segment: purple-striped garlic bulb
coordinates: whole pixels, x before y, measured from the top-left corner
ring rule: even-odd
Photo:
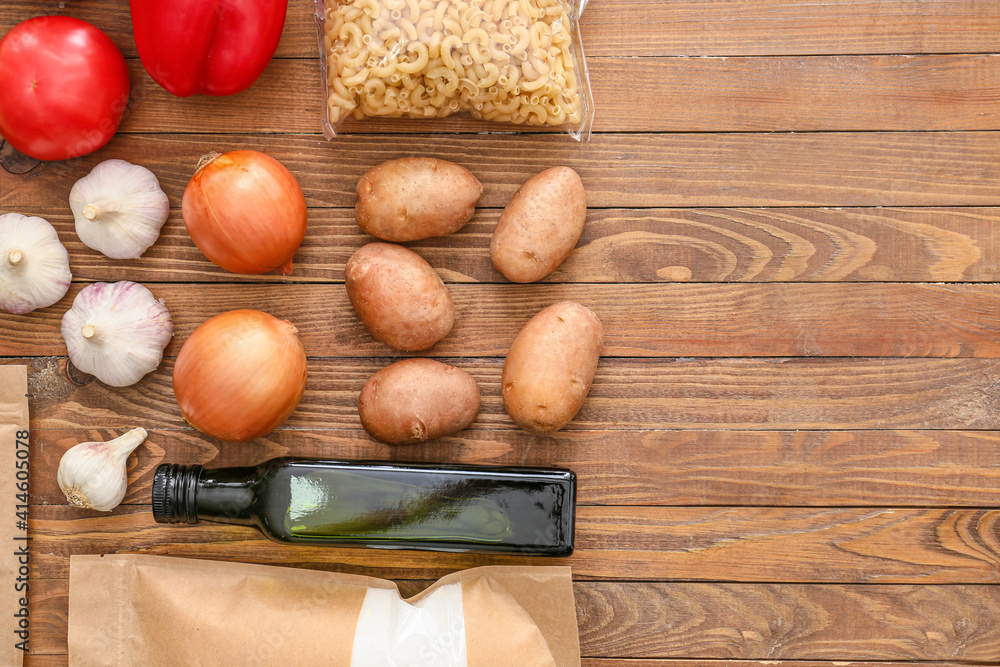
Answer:
[[[62,299],[69,289],[71,278],[68,253],[51,224],[39,217],[31,217],[15,213],[0,215],[0,311],[15,314],[25,314],[36,309],[50,306]]]
[[[94,283],[86,287],[76,296],[73,305],[63,318],[61,327],[71,361],[80,370],[93,375],[106,384],[117,387],[130,386],[157,368],[162,360],[163,351],[172,338],[172,320],[168,310],[147,288],[135,282],[122,281],[114,283]]]

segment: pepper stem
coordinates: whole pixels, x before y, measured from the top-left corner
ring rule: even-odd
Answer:
[[[14,266],[16,266],[23,260],[23,255],[21,251],[17,250],[12,250],[8,256],[9,263]]]
[[[88,324],[82,327],[82,334],[85,339],[91,339],[96,335],[97,331],[95,325]]]

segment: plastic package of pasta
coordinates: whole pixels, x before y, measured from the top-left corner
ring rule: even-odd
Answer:
[[[589,139],[594,112],[578,20],[588,0],[315,0],[325,92],[324,134],[331,139],[346,118],[440,118],[463,112],[480,119],[564,131],[579,140]]]

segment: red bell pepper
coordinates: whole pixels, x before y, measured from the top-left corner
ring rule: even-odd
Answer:
[[[248,88],[261,74],[273,56],[281,35],[287,10],[287,0],[130,0],[134,36],[140,58],[146,70],[155,81],[174,95],[185,97],[195,94],[222,96],[236,94]]]

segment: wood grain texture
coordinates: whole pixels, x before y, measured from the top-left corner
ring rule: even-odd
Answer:
[[[1000,430],[1000,372],[1000,361],[972,359],[932,360],[912,359],[878,359],[680,360],[606,359],[602,361],[586,402],[566,431],[599,430],[632,431],[653,429],[840,430],[897,429]],[[187,428],[173,397],[170,360],[133,387],[113,390],[72,368],[65,359],[48,357],[26,360],[5,357],[0,363],[28,363],[32,424],[34,429],[123,428]],[[365,381],[389,360],[312,359],[303,401],[282,428],[301,429],[360,428],[355,400]],[[483,397],[482,410],[471,430],[515,428],[503,409],[500,391],[501,359],[454,359],[450,362],[476,377]]]
[[[565,263],[541,282],[818,282],[863,281],[1000,282],[1000,208],[967,208],[911,209],[665,209],[653,210],[591,209],[580,242]],[[34,210],[54,225],[68,251],[76,280],[159,282],[342,282],[345,263],[357,248],[375,239],[360,232],[351,209],[313,209],[309,211],[309,231],[295,259],[292,276],[243,276],[227,272],[206,260],[187,234],[179,210],[174,210],[155,245],[138,260],[111,260],[83,245],[75,234],[72,216],[64,209]],[[507,282],[490,264],[489,244],[500,210],[478,209],[472,221],[457,234],[408,244],[435,267],[445,282]]]
[[[581,667],[760,667],[831,667],[830,661],[770,660],[731,660],[727,659],[699,660],[646,658],[647,659],[623,658],[582,658]],[[66,667],[68,663],[68,654],[29,654],[25,658],[24,667]],[[913,663],[877,661],[879,662],[837,660],[837,667],[904,667]],[[921,661],[921,667],[966,667],[969,663],[934,661]]]
[[[56,661],[60,655],[68,653],[69,579],[39,580],[31,581],[29,590],[30,600],[29,604],[30,626],[29,645],[31,653],[24,662],[25,667],[34,667],[55,664],[68,664],[68,656],[62,655],[64,662],[60,663]],[[56,654],[51,661],[47,654]]]
[[[293,1],[276,59],[250,91],[234,98],[173,98],[153,83],[137,61],[126,4],[122,0],[25,0],[0,6],[0,35],[27,16],[57,12],[79,16],[108,31],[130,59],[134,94],[120,135],[106,148],[83,159],[35,166],[1,147],[0,175],[0,212],[44,213],[68,245],[77,282],[138,279],[166,298],[179,323],[171,355],[194,326],[211,313],[242,305],[265,307],[300,323],[312,357],[306,398],[284,428],[238,447],[198,434],[181,419],[171,389],[172,360],[134,387],[112,390],[73,368],[63,356],[57,325],[69,301],[27,318],[0,318],[1,364],[29,362],[32,436],[32,666],[66,665],[68,556],[118,550],[287,565],[397,578],[408,595],[456,569],[492,563],[539,564],[528,558],[281,546],[250,529],[224,525],[164,526],[152,523],[148,503],[152,471],[160,461],[238,466],[282,455],[567,466],[579,473],[578,543],[571,564],[586,667],[800,667],[1000,664],[1000,166],[1000,4],[992,0],[634,0],[591,2],[581,22],[597,103],[596,137],[590,144],[463,119],[349,122],[332,143],[317,135],[321,94],[311,2]],[[364,242],[351,213],[358,176],[384,159],[423,154],[463,163],[486,184],[481,210],[461,234],[412,244],[452,286],[461,314],[455,334],[432,352],[474,373],[483,393],[483,412],[471,429],[427,446],[389,449],[360,431],[355,398],[366,378],[393,358],[361,329],[342,295],[343,262]],[[217,270],[194,248],[175,209],[159,243],[139,261],[113,262],[79,244],[66,205],[69,188],[98,162],[113,156],[146,165],[158,175],[175,208],[201,154],[238,148],[271,152],[299,178],[310,206],[310,232],[291,277],[242,277]],[[512,427],[499,396],[501,356],[520,323],[543,304],[570,297],[599,309],[608,331],[608,349],[585,407],[565,432],[531,437]],[[511,287],[493,269],[485,252],[500,210],[526,178],[557,163],[576,168],[588,188],[589,224],[573,257],[541,286]],[[140,424],[152,434],[131,460],[127,503],[108,515],[68,507],[53,478],[58,459],[76,441],[108,438]]]
[[[458,162],[472,171],[485,184],[481,207],[504,207],[524,180],[553,165],[567,165],[578,171],[586,187],[589,207],[893,206],[995,206],[1000,204],[1000,132],[904,132],[894,133],[714,134],[602,134],[583,146],[561,135],[398,135],[391,141],[374,141],[364,136],[342,136],[330,143],[316,136],[143,134],[117,134],[104,148],[77,160],[43,164],[21,177],[0,170],[0,207],[11,210],[64,206],[73,183],[108,158],[133,159],[143,155],[142,164],[154,172],[173,203],[178,203],[200,157],[209,152],[248,149],[264,151],[282,162],[298,178],[310,206],[353,207],[358,177],[382,161],[415,154]]]
[[[964,660],[993,662],[1000,654],[1000,591],[997,587],[843,586],[656,584],[637,589],[631,584],[599,583],[575,586],[583,655],[646,657],[698,657],[752,659],[902,660]]]
[[[990,508],[1000,506],[1000,433],[967,431],[748,432],[742,431],[560,432],[541,437],[515,431],[462,433],[417,447],[395,447],[375,442],[364,431],[312,430],[278,431],[240,446],[215,441],[197,432],[154,430],[129,461],[127,504],[149,504],[154,469],[161,463],[201,464],[210,467],[251,465],[281,456],[504,465],[562,466],[573,468],[578,478],[577,501],[579,505],[828,506],[898,507],[907,506],[961,506]],[[83,441],[107,441],[123,432],[88,428],[84,430],[35,430],[30,465],[37,470],[55,470],[65,450]],[[67,503],[53,475],[38,474],[31,480],[32,504],[57,505]]]
[[[885,0],[875,3],[865,0],[828,0],[820,4],[803,0],[759,0],[735,3],[725,0],[631,0],[627,2],[590,2],[581,21],[585,49],[589,56],[624,55],[746,55],[888,53],[975,53],[1000,51],[1000,11],[992,0]],[[25,0],[0,7],[0,34],[5,33],[15,22],[40,14],[66,13],[89,21],[104,29],[127,55],[136,56],[129,17],[115,0],[77,0],[63,8],[54,0]],[[291,3],[282,39],[277,50],[278,57],[316,57],[317,45],[311,2]]]
[[[763,667],[756,659],[782,667],[831,667],[820,660],[837,660],[840,666],[867,667],[854,660],[989,660],[1000,648],[1000,591],[995,587],[974,586],[808,585],[673,583],[642,585],[632,583],[578,582],[574,587],[583,656],[611,656],[583,662],[598,667],[637,667],[645,662],[616,660],[613,656],[677,656],[650,663],[662,667],[696,667],[707,663],[692,660],[701,656],[738,658],[724,667]],[[69,592],[68,579],[38,581],[32,642],[36,656],[53,655],[51,662],[33,657],[29,665],[56,665],[55,655],[66,650],[66,610]],[[901,667],[902,662],[879,662],[877,667]]]
[[[453,357],[504,356],[519,331],[535,313],[554,303],[567,300],[581,303],[594,311],[604,327],[604,357],[789,357],[1000,357],[1000,285],[887,285],[883,284],[747,285],[452,285],[449,291],[455,303],[456,323],[450,334],[428,351],[427,355]],[[175,356],[194,329],[215,314],[242,308],[258,309],[295,324],[309,357],[409,356],[373,339],[354,312],[343,285],[151,285],[151,292],[171,310],[175,337],[164,353]],[[24,316],[0,314],[0,355],[40,356],[65,354],[66,348],[60,330],[61,318],[83,286],[75,284],[59,304]]]
[[[865,56],[730,58],[594,58],[589,65],[596,114],[594,132],[611,132],[930,130],[1000,130],[1000,58],[990,55],[925,56]],[[324,103],[317,63],[312,60],[276,60],[250,90],[233,98],[197,96],[180,100],[155,84],[137,60],[132,60],[131,110],[120,128],[124,132],[209,132],[318,133]],[[478,132],[505,129],[495,123],[470,119],[463,114],[443,120],[419,121],[396,119],[349,120],[339,130],[344,133],[427,132]],[[237,103],[253,112],[237,116],[227,112]]]
[[[24,657],[23,667],[68,667],[69,663],[69,656],[65,653],[67,649],[64,646],[61,653],[47,654],[30,653]],[[68,606],[68,597],[63,604]]]
[[[576,579],[680,580],[823,583],[1000,583],[1000,510],[938,509],[687,507],[674,508],[585,506],[577,508],[575,553],[570,557],[546,559],[545,563],[571,565]],[[540,561],[527,555],[452,554],[446,558],[431,552],[341,548],[279,544],[262,537],[254,528],[211,523],[168,525],[154,523],[149,505],[120,506],[109,514],[67,506],[32,506],[29,529],[33,537],[33,577],[44,579],[67,577],[70,554],[124,552],[241,561],[251,554],[253,562],[334,570],[389,578],[436,579],[449,571],[488,564],[531,565]]]
[[[658,659],[608,658],[582,658],[581,667],[759,667],[831,667],[830,661],[770,660],[731,660],[727,659],[713,660]],[[31,654],[25,657],[24,667],[66,667],[68,663],[68,654]],[[913,663],[899,662],[836,661],[838,667],[904,667]],[[920,667],[965,667],[968,663],[933,661],[922,661]]]
[[[837,667],[912,667],[912,662],[882,661],[875,662],[851,660],[824,661],[820,660],[736,660],[724,658],[692,659],[662,658],[582,658],[581,667],[832,667],[830,662],[835,662]],[[921,667],[965,667],[968,663],[937,661],[921,661]],[[50,665],[65,664],[56,662],[58,656],[38,656],[41,665]],[[53,660],[50,664],[45,660]]]

